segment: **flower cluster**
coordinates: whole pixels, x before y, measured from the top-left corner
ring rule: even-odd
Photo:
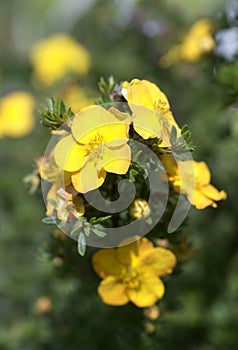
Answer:
[[[130,301],[138,307],[150,307],[163,297],[165,290],[161,277],[172,273],[176,263],[176,253],[182,250],[173,242],[160,229],[169,223],[167,215],[171,216],[177,204],[170,199],[177,199],[177,192],[199,210],[208,206],[217,207],[216,202],[226,198],[225,192],[217,190],[210,182],[210,173],[206,164],[192,160],[191,153],[194,149],[188,127],[180,128],[173,115],[168,99],[158,86],[147,80],[134,79],[130,82],[124,81],[119,85],[110,80],[107,85],[103,79],[100,90],[103,94],[104,103],[92,105],[82,108],[76,113],[66,107],[62,101],[55,99],[49,101],[50,107],[43,110],[42,115],[48,127],[52,126],[53,140],[44,157],[37,160],[39,174],[44,184],[45,199],[47,208],[45,222],[54,222],[63,230],[78,242],[78,252],[84,256],[87,239],[95,235],[102,243],[96,245],[103,247],[103,239],[107,234],[102,222],[106,221],[106,226],[124,226],[139,221],[138,232],[130,236],[118,238],[121,243],[95,253],[92,259],[93,267],[97,275],[103,279],[98,288],[98,293],[104,303],[111,305],[124,305]],[[113,203],[117,200],[115,191],[121,179],[127,179],[136,185],[136,197],[131,205],[123,212],[115,215],[103,216],[105,210],[93,205],[95,201],[87,202],[88,194],[96,196],[98,188],[107,199],[106,203]],[[155,207],[160,207],[166,194],[163,190],[171,184],[168,209],[160,222],[155,222]],[[154,163],[149,155],[143,154],[144,164],[149,168],[143,169],[137,161],[141,155],[137,148],[138,142],[157,155],[158,163]],[[149,203],[147,183],[152,175],[160,179],[161,187],[152,190],[156,199]],[[166,246],[158,246],[165,237]],[[178,255],[178,261],[186,260]],[[183,237],[179,243],[185,245]]]

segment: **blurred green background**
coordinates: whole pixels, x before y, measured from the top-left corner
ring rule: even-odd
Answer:
[[[206,161],[212,173],[212,181],[218,188],[226,190],[228,197],[227,201],[220,203],[218,209],[208,208],[202,211],[191,210],[187,230],[190,241],[197,251],[191,260],[184,264],[182,273],[171,281],[168,294],[173,299],[170,310],[166,311],[154,324],[155,330],[152,334],[144,328],[145,322],[141,311],[130,305],[119,308],[112,308],[101,303],[96,293],[96,283],[87,269],[88,261],[79,257],[77,267],[61,266],[62,262],[56,259],[48,260],[45,255],[44,247],[48,247],[51,228],[41,223],[45,210],[40,190],[33,196],[29,195],[22,179],[30,172],[35,158],[43,153],[49,139],[49,134],[36,119],[36,127],[29,136],[17,139],[5,137],[0,140],[0,243],[0,350],[21,350],[100,349],[104,347],[108,349],[211,350],[238,350],[238,208],[237,204],[238,192],[237,182],[238,174],[238,118],[237,105],[238,85],[233,83],[237,76],[236,55],[229,63],[223,58],[210,55],[194,63],[180,63],[167,69],[159,68],[159,58],[178,42],[194,22],[201,17],[209,17],[215,24],[217,31],[224,28],[237,27],[237,1],[149,0],[83,0],[48,0],[34,1],[0,0],[0,96],[15,90],[26,90],[32,93],[39,103],[56,91],[55,87],[51,89],[39,89],[32,78],[32,70],[29,58],[30,49],[35,42],[56,32],[68,32],[89,50],[92,62],[89,74],[76,82],[94,97],[98,78],[112,75],[119,81],[136,78],[152,80],[165,92],[169,99],[175,116],[180,125],[189,124],[197,149],[193,158]],[[51,239],[54,245],[72,246],[74,242],[64,242]],[[38,299],[43,297],[50,298],[41,305]]]

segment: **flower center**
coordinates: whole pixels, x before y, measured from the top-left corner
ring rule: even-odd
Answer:
[[[136,269],[131,267],[132,266],[128,266],[124,273],[123,272],[122,278],[122,282],[128,289],[135,290],[139,289],[140,285],[139,276],[139,274]]]
[[[104,139],[102,135],[98,134],[94,137],[94,138],[90,140],[86,147],[86,156],[88,156],[90,161],[94,161],[96,162],[98,158],[103,158],[104,148]]]
[[[165,114],[169,112],[169,107],[167,103],[168,102],[162,101],[160,98],[156,103],[155,101],[155,106],[154,106],[156,110],[160,113],[164,115]]]

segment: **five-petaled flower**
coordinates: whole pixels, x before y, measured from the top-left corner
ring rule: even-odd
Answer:
[[[130,82],[123,82],[122,87],[122,94],[127,101],[133,114],[132,115],[133,126],[136,132],[145,139],[158,137],[165,146],[170,145],[170,132],[173,124],[179,133],[180,130],[172,114],[168,100],[165,94],[152,82],[145,80],[134,79]]]
[[[173,186],[176,191],[186,195],[189,201],[198,209],[203,209],[209,206],[215,207],[216,209],[217,205],[215,201],[219,201],[227,197],[225,191],[218,191],[214,186],[210,184],[211,176],[210,172],[205,162],[199,162],[191,160],[181,161],[176,162],[172,156],[168,155],[163,155],[162,160],[168,176],[168,180],[172,182]]]
[[[126,174],[130,165],[131,155],[131,149],[127,143],[129,139],[129,125],[125,122],[118,119],[114,114],[99,106],[94,105],[84,109],[77,114],[73,120],[71,128],[72,134],[68,135],[58,142],[55,148],[54,153],[56,164],[63,170],[71,173],[71,177],[72,183],[76,191],[83,193],[96,189],[102,185],[106,177],[106,173],[110,172],[118,174]]]
[[[94,254],[93,259],[93,267],[96,273],[103,279],[98,288],[98,293],[104,303],[111,305],[124,305],[130,301],[139,307],[148,307],[153,305],[164,296],[165,289],[164,285],[160,277],[172,273],[174,267],[176,263],[175,255],[169,250],[159,247],[154,247],[152,243],[146,238],[141,239],[128,245],[117,248],[102,249]]]

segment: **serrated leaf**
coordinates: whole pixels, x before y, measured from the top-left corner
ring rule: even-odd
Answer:
[[[86,240],[85,235],[81,232],[78,239],[78,253],[82,256],[84,256],[86,252]]]

